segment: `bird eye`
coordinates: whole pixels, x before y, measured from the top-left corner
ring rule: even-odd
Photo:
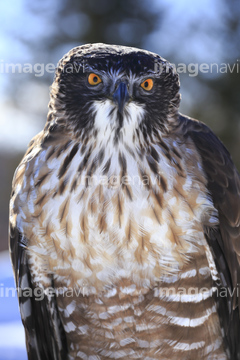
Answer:
[[[94,73],[90,73],[88,77],[88,83],[91,85],[97,85],[102,82],[101,78],[96,74]]]
[[[141,84],[141,86],[144,90],[149,91],[152,89],[153,85],[153,80],[149,78],[149,79],[144,80]]]

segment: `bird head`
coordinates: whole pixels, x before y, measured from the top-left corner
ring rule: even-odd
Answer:
[[[179,78],[172,65],[158,55],[147,51],[134,48],[114,45],[96,44],[88,44],[73,49],[60,60],[57,68],[54,82],[51,90],[50,113],[49,119],[62,124],[76,135],[80,134],[105,137],[113,136],[115,143],[124,136],[133,136],[138,131],[149,133],[155,130],[166,132],[170,125],[177,117],[180,98],[179,91]]]

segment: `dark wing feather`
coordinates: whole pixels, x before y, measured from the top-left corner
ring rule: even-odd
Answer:
[[[221,324],[225,331],[227,343],[231,354],[231,359],[240,359],[240,298],[238,295],[240,280],[240,177],[233,163],[229,153],[221,142],[207,126],[195,120],[180,116],[180,124],[177,130],[184,138],[190,137],[194,143],[202,159],[203,169],[206,175],[208,182],[207,186],[219,215],[219,229],[205,228],[205,236],[211,248],[217,269],[219,272],[221,285],[218,292],[217,301],[219,315]],[[223,297],[223,288],[227,289],[227,294]]]
[[[14,270],[16,285],[18,289],[18,295],[21,317],[25,330],[27,351],[29,360],[67,360],[67,346],[64,331],[59,316],[56,303],[56,297],[45,294],[44,295],[43,299],[39,300],[40,298],[37,288],[32,284],[31,277],[28,265],[28,259],[26,249],[26,242],[16,227],[12,227],[10,223],[10,253]],[[25,295],[33,295],[31,296],[24,296],[24,290],[28,289],[28,294],[25,290]]]

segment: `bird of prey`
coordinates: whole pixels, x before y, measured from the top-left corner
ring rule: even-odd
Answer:
[[[10,207],[10,250],[18,293],[21,316],[25,331],[28,356],[29,360],[112,359],[176,360],[191,359],[240,359],[240,329],[238,285],[240,281],[240,182],[239,175],[226,148],[206,125],[179,113],[180,96],[178,75],[171,64],[156,54],[135,48],[113,45],[89,44],[74,48],[59,61],[51,90],[48,117],[44,129],[30,142],[29,147],[14,176]]]

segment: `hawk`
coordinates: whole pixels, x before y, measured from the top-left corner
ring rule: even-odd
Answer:
[[[89,44],[74,48],[59,61],[51,90],[48,116],[44,130],[34,137],[14,176],[10,207],[10,250],[18,293],[21,316],[25,330],[28,358],[32,360],[101,359],[169,359],[173,360],[194,359],[240,359],[240,329],[238,285],[240,281],[240,178],[228,152],[220,141],[206,125],[179,113],[180,96],[178,75],[170,63],[154,53],[129,47],[100,44]]]

